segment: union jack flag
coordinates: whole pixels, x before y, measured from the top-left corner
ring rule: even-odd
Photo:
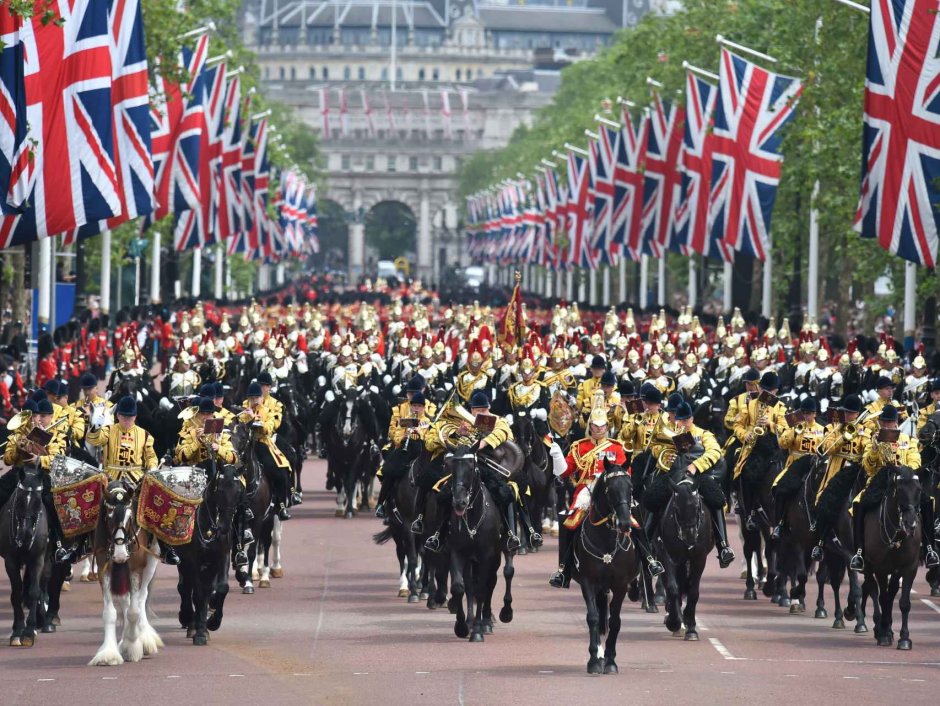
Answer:
[[[864,238],[877,238],[881,247],[907,260],[931,268],[936,267],[940,221],[940,32],[940,19],[936,0],[883,0],[872,3],[865,94],[861,196],[855,220],[855,228]]]
[[[318,236],[318,217],[316,203],[316,193],[315,188],[311,188],[306,198],[307,224],[312,252],[317,255],[320,251],[320,246]]]
[[[590,171],[587,164],[587,159],[569,150],[568,158],[569,206],[568,210],[569,220],[569,251],[568,262],[583,268],[595,269],[597,265],[597,253],[591,248],[591,236],[593,228],[593,205],[589,197],[592,188]]]
[[[590,140],[589,159],[594,191],[593,230],[593,247],[596,251],[600,262],[608,265],[616,263],[616,249],[613,245],[611,235],[611,224],[615,191],[613,179],[615,152],[619,138],[619,130],[614,130],[602,124],[599,126],[600,140]]]
[[[681,176],[678,170],[679,154],[682,144],[685,119],[684,113],[673,104],[662,100],[660,93],[654,90],[652,111],[650,116],[646,158],[643,229],[645,242],[654,256],[660,257],[668,250],[678,251],[678,244],[673,242],[674,220],[674,206],[679,201],[681,189]]]
[[[624,203],[614,210],[619,214],[618,226],[615,232],[615,240],[626,243],[627,252],[630,258],[637,261],[643,253],[643,232],[642,223],[645,188],[645,180],[648,134],[650,128],[648,111],[644,111],[640,117],[638,125],[635,129],[625,105],[623,136],[621,142],[625,150],[619,155],[615,183],[624,189]]]
[[[802,88],[800,80],[770,72],[723,48],[721,52],[719,89],[714,121],[712,158],[713,162],[708,223],[713,238],[722,240],[737,251],[765,260],[770,243],[771,219],[783,158],[778,151],[782,140],[780,128],[792,119]]]
[[[717,87],[688,71],[686,86],[686,118],[682,149],[679,156],[679,164],[683,177],[682,196],[675,208],[675,238],[685,254],[698,253],[710,258],[731,262],[734,252],[719,239],[710,238],[707,226],[708,200],[712,170],[712,151],[713,147],[710,129],[712,124],[717,93]]]
[[[88,222],[120,215],[122,211],[114,153],[112,102],[111,96],[112,66],[108,19],[109,0],[59,0],[51,5],[63,22],[43,24],[40,12],[23,26],[24,56],[24,84],[26,93],[28,140],[36,143],[33,179],[27,208],[17,215],[5,216],[0,223],[0,249],[68,232]]]
[[[22,20],[11,13],[7,7],[0,11],[0,41],[2,45],[0,56],[0,213],[16,213],[27,197],[32,173],[32,164],[29,153],[29,145],[26,140],[27,130],[27,105],[24,72],[24,53]]]
[[[114,128],[114,151],[118,176],[118,190],[122,207],[121,215],[102,221],[89,222],[75,231],[64,234],[64,244],[70,244],[75,237],[86,238],[138,217],[150,214],[154,207],[154,170],[150,126],[150,103],[146,48],[139,0],[126,0],[112,5],[110,9],[112,65],[113,74],[112,97]]]
[[[268,192],[270,181],[270,167],[267,151],[268,127],[267,118],[262,118],[258,123],[252,137],[254,141],[254,150],[253,181],[254,191],[252,198],[256,238],[253,244],[262,258],[270,260],[275,252],[277,234],[274,228],[267,211],[269,197]]]
[[[258,125],[255,121],[251,120],[247,129],[242,147],[241,180],[242,226],[228,242],[228,254],[242,254],[246,260],[254,258],[259,248],[258,235],[254,212],[254,178],[255,148]],[[246,100],[246,113],[248,104]]]
[[[220,201],[218,212],[218,234],[220,239],[229,239],[241,232],[243,227],[244,213],[241,185],[243,134],[242,102],[240,94],[240,78],[236,73],[227,84],[224,112],[220,174],[222,185],[219,191]]]

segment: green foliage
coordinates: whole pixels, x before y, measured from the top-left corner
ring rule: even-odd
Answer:
[[[393,259],[407,252],[414,250],[415,246],[416,223],[414,215],[408,207],[398,202],[381,202],[371,209],[366,216],[365,223],[365,238],[368,245],[377,249],[380,259]]]
[[[800,273],[805,284],[806,255],[797,262],[794,252],[806,252],[813,185],[818,180],[820,188],[816,203],[820,227],[820,300],[831,301],[843,322],[854,310],[854,300],[867,300],[871,314],[883,313],[886,303],[873,298],[873,280],[888,272],[895,286],[891,304],[902,309],[904,263],[869,240],[862,240],[851,230],[859,192],[863,94],[868,31],[868,16],[833,2],[814,0],[686,0],[684,10],[670,17],[647,15],[635,28],[621,32],[614,43],[597,57],[565,68],[554,101],[536,115],[531,129],[520,128],[503,151],[480,153],[465,161],[461,173],[460,195],[468,195],[521,171],[531,173],[542,158],[550,157],[552,149],[562,150],[566,141],[583,145],[585,128],[595,129],[594,114],[601,112],[604,99],[629,98],[642,107],[649,101],[648,76],[665,84],[664,96],[684,101],[685,61],[717,74],[719,54],[716,33],[779,59],[773,70],[804,79],[804,92],[792,123],[786,128],[782,149],[785,161],[773,219],[774,274],[777,284],[774,311],[786,314],[785,297],[791,279]],[[933,272],[919,271],[918,297],[940,294],[940,283]]]

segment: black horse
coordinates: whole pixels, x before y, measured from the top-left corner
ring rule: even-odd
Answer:
[[[580,585],[587,610],[587,621],[590,637],[587,670],[589,674],[617,674],[619,670],[616,661],[616,646],[621,624],[620,610],[629,585],[636,577],[639,569],[637,557],[630,534],[632,485],[628,472],[621,466],[612,464],[604,460],[605,470],[594,483],[589,511],[574,539],[574,564],[572,576]],[[603,651],[599,652],[600,636],[606,633],[607,637]]]
[[[679,476],[679,481],[670,479],[672,494],[662,515],[658,539],[661,550],[658,554],[664,565],[667,615],[665,621],[666,629],[675,634],[685,625],[685,641],[695,641],[699,639],[696,627],[696,608],[699,597],[700,583],[709,553],[715,543],[711,522],[698,486],[698,478],[684,471],[693,459],[686,455],[677,455],[671,471]]]
[[[783,601],[789,606],[789,599],[773,593],[777,589],[776,575],[771,548],[771,537],[773,505],[771,490],[772,482],[779,469],[778,458],[780,452],[776,437],[769,433],[757,438],[737,480],[737,488],[744,558],[747,572],[744,600],[757,600],[756,588],[763,581],[763,592],[777,604]],[[758,576],[754,576],[753,565],[758,564]]]
[[[902,622],[897,646],[899,650],[912,650],[908,621],[911,604],[910,593],[917,571],[920,558],[921,540],[920,506],[921,484],[916,470],[906,466],[886,466],[873,480],[860,507],[855,511],[864,512],[865,576],[863,591],[873,599],[874,635],[879,646],[893,645],[892,615],[895,599],[900,588],[899,606]],[[870,507],[877,499],[878,505]]]
[[[347,519],[352,518],[358,509],[355,505],[356,490],[361,481],[367,474],[366,467],[370,460],[370,435],[363,422],[359,407],[364,403],[359,399],[357,388],[346,388],[343,398],[339,400],[338,411],[329,430],[328,445],[328,470],[337,484],[338,500],[345,500],[343,505],[337,504],[337,516],[344,514]]]
[[[215,631],[220,627],[223,615],[223,605],[229,590],[228,579],[229,561],[232,545],[233,519],[242,489],[239,469],[234,465],[224,465],[216,472],[210,471],[209,482],[196,513],[194,533],[191,541],[178,549],[180,558],[178,590],[181,596],[180,623],[187,628],[187,637],[192,639],[194,645],[202,646],[208,643],[207,630]]]
[[[554,476],[551,471],[549,454],[544,442],[537,432],[531,418],[517,413],[513,418],[512,432],[514,440],[522,450],[525,458],[524,472],[529,494],[523,496],[523,507],[530,522],[541,523],[545,510],[550,507],[551,500],[549,492],[553,487]],[[530,550],[538,551],[538,547],[533,545],[530,532],[526,531],[523,535],[523,546],[518,553],[523,554]]]
[[[33,647],[39,616],[44,568],[47,560],[48,538],[48,525],[42,500],[43,486],[40,470],[37,466],[29,469],[21,468],[16,469],[17,484],[10,498],[0,509],[0,554],[3,558],[11,589],[11,601],[14,617],[13,628],[9,644],[18,647]]]
[[[248,524],[254,538],[245,548],[248,560],[247,571],[244,575],[237,572],[236,577],[244,594],[250,595],[255,593],[251,570],[260,551],[266,566],[273,532],[274,517],[271,486],[257,456],[258,435],[253,431],[260,428],[260,423],[256,422],[252,424],[237,424],[232,435],[233,446],[241,461],[247,484],[245,491],[246,506],[251,510],[252,518],[249,522],[242,518],[241,522]]]
[[[495,502],[481,479],[477,456],[466,446],[460,446],[444,457],[444,470],[452,476],[453,499],[448,538],[451,561],[451,607],[456,614],[454,632],[461,639],[469,636],[470,642],[483,642],[484,634],[492,631],[491,599],[495,588],[502,555],[502,520]],[[514,572],[509,554],[503,574],[506,585],[504,605],[500,613],[500,622],[509,623],[513,618],[511,584]],[[464,612],[463,596],[467,597],[467,613]],[[466,620],[472,616],[469,627]]]

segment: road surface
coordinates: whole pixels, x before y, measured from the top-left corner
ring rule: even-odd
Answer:
[[[586,676],[587,634],[584,605],[576,585],[569,592],[550,588],[546,581],[555,564],[555,540],[548,539],[542,553],[517,558],[514,591],[515,619],[477,645],[454,637],[452,615],[398,598],[397,566],[392,545],[376,546],[370,540],[382,523],[368,515],[349,520],[334,518],[332,495],[322,491],[325,463],[311,460],[306,463],[307,499],[285,526],[284,577],[252,596],[241,595],[233,578],[223,625],[206,647],[194,647],[176,623],[177,602],[175,569],[161,565],[155,584],[156,627],[167,646],[144,662],[107,668],[85,666],[101,641],[100,594],[97,584],[72,583],[72,590],[63,596],[62,625],[56,634],[40,636],[31,650],[0,646],[0,704],[202,703],[351,704],[559,704],[620,698],[667,704],[798,703],[825,697],[853,703],[935,704],[940,673],[940,599],[931,599],[921,571],[913,596],[911,653],[877,647],[872,636],[831,629],[831,620],[814,620],[812,609],[795,616],[763,599],[745,603],[737,566],[721,572],[713,556],[706,572],[699,609],[700,643],[687,643],[666,633],[662,613],[653,616],[625,603],[618,657],[620,676]],[[5,630],[13,623],[8,601],[4,597],[0,617]],[[3,594],[8,593],[6,578],[0,578]]]

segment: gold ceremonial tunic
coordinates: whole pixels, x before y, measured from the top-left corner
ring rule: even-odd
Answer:
[[[26,463],[31,463],[33,456],[19,448],[17,444],[19,440],[27,438],[34,426],[27,424],[10,434],[4,453],[3,462],[10,466],[20,466]],[[40,467],[45,471],[49,471],[52,459],[57,455],[63,452],[64,444],[64,436],[54,430],[52,439],[46,446],[48,453],[39,457]]]
[[[181,431],[179,440],[175,451],[174,460],[178,465],[196,465],[209,461],[209,452],[200,437],[200,425],[194,424],[184,431]],[[228,433],[224,432],[218,436],[218,450],[216,454],[217,460],[225,464],[233,464],[237,462],[237,456]]]
[[[158,462],[154,449],[152,436],[137,425],[132,426],[130,430],[124,431],[118,423],[88,432],[87,440],[91,445],[103,448],[102,461],[105,471],[112,481],[127,480],[137,485],[144,473],[157,467]]]
[[[743,444],[733,473],[734,480],[738,478],[753,448],[753,444],[746,443],[747,436],[754,428],[763,408],[768,421],[767,433],[782,433],[787,427],[786,418],[786,409],[783,403],[779,402],[772,406],[764,405],[756,398],[748,401],[745,407],[740,412],[735,422],[734,429],[734,435]]]
[[[261,425],[259,440],[270,452],[276,464],[279,468],[291,468],[288,460],[276,445],[274,435],[281,421],[280,417],[271,414],[262,402],[255,411],[256,417]],[[244,409],[250,409],[246,404]]]
[[[714,434],[710,431],[693,424],[689,430],[689,432],[698,444],[702,446],[704,450],[703,454],[691,463],[698,473],[706,472],[721,460],[722,455],[720,446]],[[652,443],[651,452],[654,457],[658,459],[659,453],[671,447],[661,443]],[[657,471],[663,472],[657,465]]]
[[[783,468],[773,482],[773,488],[796,460],[808,454],[814,454],[825,434],[824,428],[816,421],[811,425],[804,424],[803,430],[798,433],[796,426],[788,428],[781,432],[778,437],[778,443],[780,448],[789,452]]]
[[[410,401],[406,400],[392,408],[392,414],[387,435],[391,446],[397,448],[404,439],[406,432],[411,431],[408,429],[404,429],[399,426],[399,420],[406,418],[412,418]],[[427,401],[425,405],[424,415],[420,421],[427,421],[429,424],[436,414],[436,405],[432,402]],[[427,428],[423,428],[420,433],[422,439]]]
[[[826,453],[827,467],[816,496],[816,502],[818,503],[824,491],[833,478],[844,468],[847,463],[860,463],[863,453],[869,442],[869,430],[863,426],[858,428],[857,433],[848,441],[844,439],[843,435],[845,424],[828,424],[825,434],[817,447]]]
[[[664,414],[643,412],[630,416],[624,421],[619,434],[619,440],[628,453],[638,454],[648,449],[658,423],[664,428],[670,426]]]

